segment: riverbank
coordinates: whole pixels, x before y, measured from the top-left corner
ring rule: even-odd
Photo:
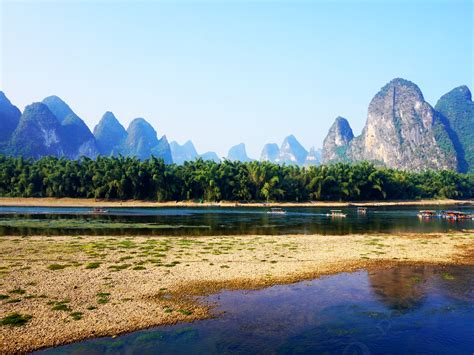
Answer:
[[[228,201],[212,202],[176,201],[158,202],[135,200],[119,201],[73,198],[18,198],[0,197],[0,206],[9,206],[48,207],[234,207],[238,206],[243,207],[338,207],[361,206],[367,207],[386,206],[416,206],[439,205],[446,205],[461,206],[466,205],[470,206],[474,205],[474,200],[458,200],[448,199],[397,201],[361,201],[347,202],[325,201],[317,201],[293,203],[294,202],[272,202],[268,203],[260,202],[251,202],[245,203]]]
[[[1,304],[0,319],[12,313],[19,313],[28,322],[21,326],[0,325],[0,353],[23,352],[99,336],[115,335],[153,326],[207,318],[210,314],[208,305],[197,302],[193,296],[211,294],[223,289],[250,289],[314,278],[319,276],[363,268],[388,267],[398,264],[461,264],[474,265],[474,232],[439,234],[371,235],[330,236],[314,235],[181,237],[98,237],[92,236],[36,237],[0,237],[0,300]]]

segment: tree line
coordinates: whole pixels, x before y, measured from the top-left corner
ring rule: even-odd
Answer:
[[[380,167],[368,162],[353,164],[342,163],[307,167],[289,166],[257,161],[246,163],[230,161],[219,163],[199,159],[182,165],[167,165],[160,159],[154,157],[144,161],[130,157],[99,157],[95,159],[83,158],[79,160],[45,157],[39,160],[0,156],[0,196],[11,197],[62,197],[108,199],[132,199],[162,201],[196,200],[201,201],[284,201],[298,202],[313,200],[336,201],[416,199],[427,198],[474,198],[474,175],[457,173],[452,171],[428,171],[416,173]]]

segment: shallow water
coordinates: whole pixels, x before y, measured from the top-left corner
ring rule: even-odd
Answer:
[[[395,206],[369,208],[367,214],[361,216],[354,207],[340,208],[347,214],[347,218],[332,218],[326,215],[331,208],[303,207],[285,208],[287,215],[271,215],[268,208],[221,208],[217,207],[197,208],[110,208],[109,213],[102,215],[91,214],[91,208],[25,207],[0,207],[0,235],[74,235],[81,234],[104,235],[210,235],[261,234],[341,234],[364,233],[431,232],[445,232],[474,229],[474,220],[452,221],[439,218],[422,220],[416,217],[420,207],[414,206],[408,207]],[[453,206],[426,206],[422,208],[436,210],[453,209]],[[474,214],[474,206],[455,208]]]
[[[43,351],[42,354],[175,354],[268,353],[287,354],[291,353],[364,354],[472,354],[474,350],[474,267],[460,267],[404,266],[389,269],[366,272],[345,273],[290,285],[277,286],[255,291],[225,291],[204,300],[217,304],[215,311],[218,318],[136,332],[115,338],[94,339]]]

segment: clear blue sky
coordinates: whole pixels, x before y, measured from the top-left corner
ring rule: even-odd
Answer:
[[[283,1],[73,1],[1,1],[1,25],[0,88],[19,108],[52,94],[62,97],[92,129],[106,110],[113,111],[126,128],[134,117],[144,117],[152,123],[159,134],[182,143],[191,138],[200,152],[213,150],[224,156],[231,145],[244,141],[251,156],[259,157],[262,146],[268,142],[280,143],[285,136],[292,133],[308,148],[313,145],[319,147],[335,117],[339,115],[347,117],[357,135],[366,121],[367,107],[374,94],[393,77],[403,77],[418,84],[429,102],[434,105],[439,97],[456,86],[465,84],[474,89],[473,1]]]

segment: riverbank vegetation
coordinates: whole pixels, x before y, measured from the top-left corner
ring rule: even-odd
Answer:
[[[452,171],[430,171],[415,173],[379,167],[367,162],[352,164],[341,163],[308,167],[288,166],[256,161],[248,163],[225,161],[221,163],[199,160],[179,165],[166,165],[162,160],[155,158],[143,161],[127,157],[99,157],[95,160],[90,159],[70,160],[47,157],[36,160],[0,156],[0,196],[11,197],[50,197],[93,198],[106,199],[168,201],[197,200],[208,201],[278,201],[299,202],[311,200],[334,201],[423,199],[438,198],[469,199],[474,197],[474,175],[457,173]]]

